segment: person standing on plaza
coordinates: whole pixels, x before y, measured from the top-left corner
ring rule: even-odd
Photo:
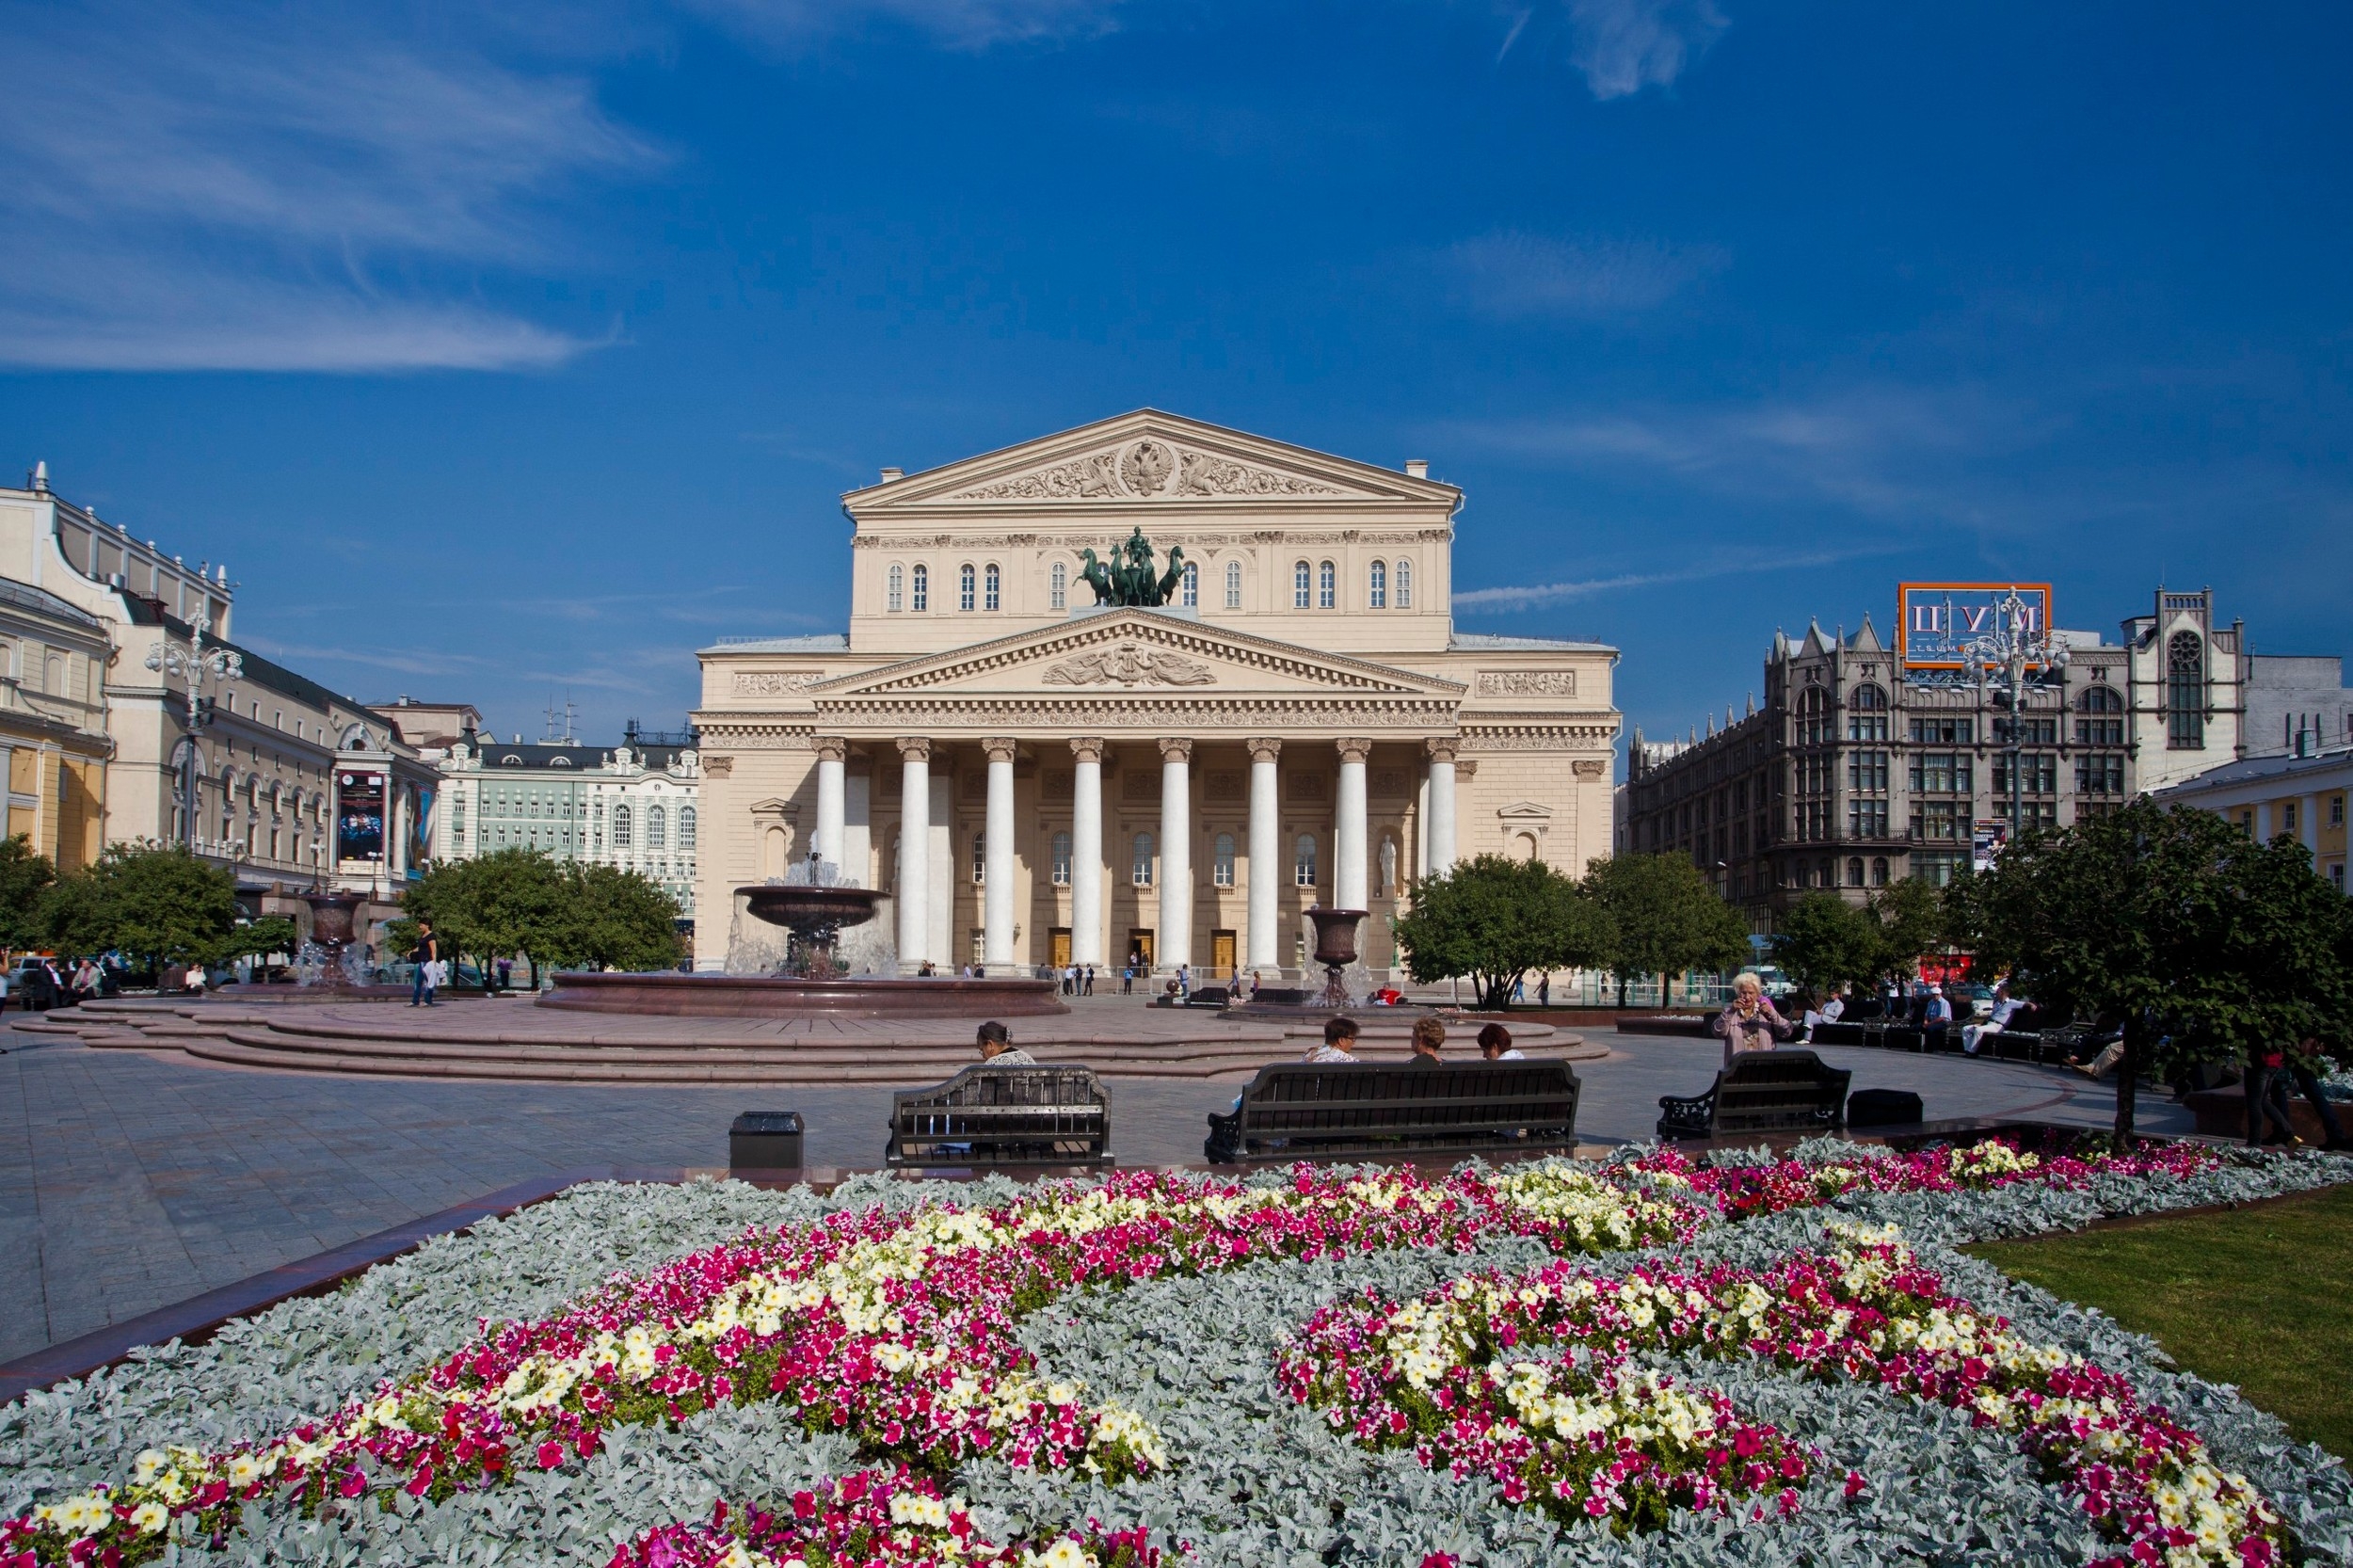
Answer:
[[[433,1004],[431,966],[439,957],[438,941],[430,920],[419,920],[417,933],[410,956],[415,969],[412,984],[411,1006]]]
[[[1539,1005],[1549,1008],[1549,970],[1540,976],[1539,986]]]
[[[1083,971],[1081,994],[1088,997],[1095,995],[1096,966],[1091,963],[1085,967]]]
[[[1176,982],[1176,992],[1180,1002],[1189,1002],[1191,994],[1191,978],[1188,965],[1180,963],[1177,968]]]
[[[1724,1041],[1724,1064],[1729,1066],[1737,1054],[1749,1050],[1769,1050],[1791,1037],[1795,1027],[1781,1016],[1762,992],[1762,984],[1755,972],[1744,971],[1735,979],[1732,1000],[1711,1024],[1710,1032]]]

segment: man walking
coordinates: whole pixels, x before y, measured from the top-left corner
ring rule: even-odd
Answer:
[[[411,956],[415,970],[412,985],[411,1006],[433,1005],[433,982],[432,966],[439,959],[438,943],[430,920],[419,920],[417,935]]]

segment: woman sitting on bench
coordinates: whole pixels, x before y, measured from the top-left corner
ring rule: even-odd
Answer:
[[[1711,1032],[1724,1040],[1724,1065],[1729,1066],[1737,1053],[1750,1050],[1769,1050],[1794,1033],[1794,1026],[1782,1017],[1763,994],[1761,981],[1755,973],[1743,971],[1734,981],[1733,999],[1711,1024]]]

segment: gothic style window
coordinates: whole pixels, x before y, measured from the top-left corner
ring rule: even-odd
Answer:
[[[1071,881],[1072,838],[1068,832],[1057,832],[1051,838],[1051,881],[1054,886],[1069,886]]]
[[[1181,582],[1181,598],[1180,602],[1183,607],[1197,608],[1199,604],[1199,572],[1197,564],[1188,563],[1183,568]]]
[[[1873,887],[1884,887],[1888,885],[1890,876],[1890,862],[1885,856],[1873,858],[1871,865],[1872,882]]]
[[[990,563],[984,569],[984,609],[994,612],[1000,609],[1000,589],[1001,582],[1000,566]]]
[[[1385,561],[1375,560],[1369,565],[1368,586],[1368,608],[1379,609],[1387,608],[1387,569]]]
[[[1318,608],[1332,609],[1337,606],[1337,569],[1334,562],[1326,561],[1321,564],[1318,570]]]
[[[1241,567],[1240,561],[1229,561],[1225,567],[1225,608],[1236,611],[1241,607]]]
[[[2203,725],[2205,702],[2204,660],[2201,640],[2194,633],[2186,631],[2174,634],[2168,646],[2169,747],[2180,749],[2200,749],[2204,745]]]
[[[2120,695],[2105,686],[2092,686],[2079,694],[2076,704],[2079,713],[2102,717],[2079,717],[2075,722],[2075,738],[2078,744],[2122,744],[2124,720],[2120,716],[2123,712],[2123,703]]]
[[[904,568],[894,563],[888,569],[887,579],[887,612],[897,613],[903,609]]]
[[[1409,560],[1401,558],[1396,561],[1394,578],[1395,606],[1401,610],[1412,608],[1412,565]]]
[[[1049,607],[1055,610],[1064,610],[1067,606],[1067,584],[1068,575],[1066,564],[1057,561],[1052,565],[1049,575]]]
[[[1302,834],[1297,839],[1295,848],[1294,877],[1295,885],[1302,888],[1315,888],[1318,884],[1317,860],[1317,842],[1313,834]]]
[[[1847,869],[1849,887],[1864,887],[1865,870],[1864,860],[1859,856],[1849,857]]]
[[[1885,693],[1876,684],[1865,683],[1854,687],[1849,697],[1848,739],[1854,741],[1886,741],[1889,737],[1888,701]]]
[[[911,611],[916,612],[925,612],[928,608],[928,569],[925,564],[918,564],[913,567],[911,574]]]
[[[613,841],[616,847],[625,849],[632,847],[632,810],[628,805],[616,805],[613,815]]]
[[[1229,888],[1235,886],[1235,863],[1236,842],[1232,833],[1220,833],[1214,839],[1212,863],[1213,886]]]
[[[696,812],[695,807],[680,808],[678,840],[678,847],[681,850],[691,850],[696,847]]]
[[[969,613],[975,609],[976,590],[976,575],[974,567],[968,563],[959,568],[959,610]]]
[[[648,808],[647,816],[647,847],[650,850],[662,850],[666,848],[666,824],[664,808],[659,805]]]
[[[971,867],[970,879],[974,886],[983,886],[985,880],[985,830],[974,833],[972,843]]]
[[[1132,840],[1131,885],[1140,888],[1151,887],[1153,880],[1153,840],[1150,833],[1137,833]]]
[[[1298,609],[1311,608],[1311,568],[1308,563],[1303,560],[1296,563],[1294,568],[1294,607]]]

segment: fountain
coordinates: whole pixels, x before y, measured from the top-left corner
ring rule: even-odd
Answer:
[[[768,974],[559,972],[540,1006],[597,1012],[739,1017],[786,1017],[814,1014],[849,1017],[1024,1016],[1067,1013],[1053,980],[993,974],[984,978],[913,977],[843,973],[837,955],[840,932],[869,923],[885,893],[843,882],[837,867],[813,854],[781,878],[738,887],[745,913],[788,934],[787,960]]]
[[[1346,1010],[1353,1002],[1345,984],[1344,971],[1358,960],[1357,931],[1368,912],[1360,909],[1333,909],[1318,905],[1305,911],[1316,926],[1317,939],[1314,960],[1327,969],[1327,982],[1321,1004],[1335,1010]]]
[[[317,1004],[409,1000],[410,988],[405,985],[374,984],[361,980],[355,943],[354,915],[368,899],[357,893],[318,891],[300,895],[312,913],[312,936],[300,947],[294,967],[297,977],[296,984],[233,984],[219,987],[216,995],[235,1000]]]

